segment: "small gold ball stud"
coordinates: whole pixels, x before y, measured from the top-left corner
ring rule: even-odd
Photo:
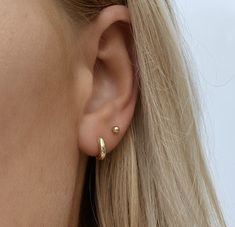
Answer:
[[[118,134],[120,131],[120,127],[116,126],[115,125],[112,129],[112,131],[114,134]]]

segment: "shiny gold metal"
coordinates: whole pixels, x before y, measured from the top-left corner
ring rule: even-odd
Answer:
[[[106,156],[107,152],[106,146],[103,138],[99,138],[98,141],[99,153],[96,157],[97,160],[104,160]]]
[[[118,134],[120,131],[120,127],[116,126],[115,125],[112,129],[112,131],[114,134]]]

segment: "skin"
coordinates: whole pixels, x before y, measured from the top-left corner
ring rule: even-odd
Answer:
[[[76,226],[77,222],[84,177],[88,156],[96,156],[98,152],[97,138],[103,136],[109,153],[119,144],[130,124],[133,116],[138,92],[134,77],[132,61],[128,47],[129,39],[127,29],[118,25],[118,21],[128,25],[129,21],[128,10],[123,6],[111,6],[102,10],[97,18],[89,24],[82,26],[72,21],[64,9],[52,0],[0,0],[0,168],[0,226],[46,226]],[[111,130],[117,124],[121,129],[120,135],[114,135]]]

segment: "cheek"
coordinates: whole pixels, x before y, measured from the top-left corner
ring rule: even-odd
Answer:
[[[65,43],[62,38],[58,35],[56,27],[53,26],[48,18],[34,1],[19,1],[15,4],[15,8],[9,2],[9,7],[7,11],[7,0],[5,4],[5,11],[0,2],[0,110],[1,114],[0,121],[0,128],[1,140],[5,137],[9,136],[9,133],[32,129],[33,125],[35,126],[43,125],[43,121],[48,123],[49,118],[56,120],[58,114],[65,114],[65,110],[69,105],[68,91],[71,82],[69,76],[67,64],[69,63],[66,53]]]
[[[2,13],[0,20],[0,80],[1,92],[6,91],[6,93],[11,88],[15,87],[14,91],[18,90],[23,85],[25,85],[23,90],[31,87],[36,84],[40,86],[40,84],[52,79],[54,75],[58,75],[61,70],[61,63],[65,58],[63,50],[63,45],[57,36],[55,31],[47,19],[38,8],[34,10],[33,6],[29,7],[28,5],[19,5],[20,8],[13,9],[7,13]],[[7,87],[8,89],[3,89]]]

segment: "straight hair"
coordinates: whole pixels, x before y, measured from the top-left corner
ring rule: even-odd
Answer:
[[[130,29],[133,42],[133,50],[135,74],[138,81],[140,92],[132,122],[122,141],[104,161],[99,162],[90,156],[88,163],[79,223],[80,227],[173,227],[207,227],[226,226],[217,199],[206,163],[204,155],[204,150],[201,140],[201,133],[200,124],[202,115],[196,88],[196,83],[188,66],[186,53],[183,40],[178,25],[171,0],[60,0],[73,19],[79,22],[89,23],[102,9],[111,5],[125,5],[129,10],[131,21]]]

